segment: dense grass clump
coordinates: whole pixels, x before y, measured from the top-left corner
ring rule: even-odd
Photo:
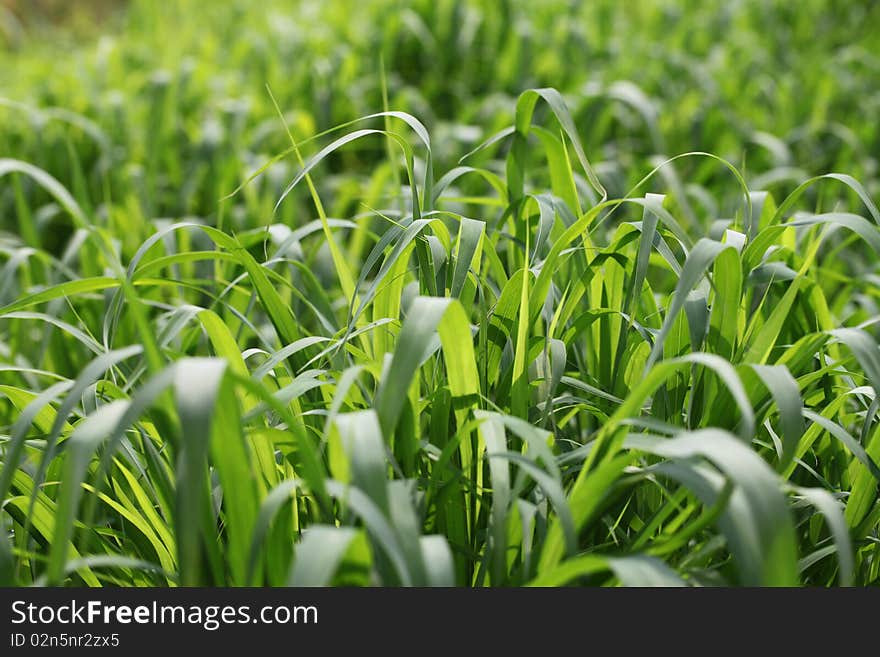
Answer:
[[[879,148],[879,5],[826,2],[490,2],[450,0],[301,3],[179,0],[172,3],[130,2],[100,26],[102,36],[32,23],[0,5],[4,39],[0,135],[0,584],[142,585],[865,585],[880,582],[880,271]]]

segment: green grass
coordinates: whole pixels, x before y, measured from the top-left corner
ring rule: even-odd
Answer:
[[[876,585],[880,579],[880,268],[879,153],[880,5],[829,2],[543,3],[380,0],[289,4],[179,0],[173,3],[135,2],[86,36],[5,18],[0,137],[0,584],[147,585]]]

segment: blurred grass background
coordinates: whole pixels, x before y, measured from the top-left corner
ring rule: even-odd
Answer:
[[[695,150],[712,152],[740,166],[751,186],[785,195],[810,174],[845,169],[877,197],[880,97],[880,3],[831,0],[702,2],[657,0],[638,3],[504,0],[222,1],[173,0],[166,2],[103,0],[3,0],[0,81],[0,154],[34,163],[88,200],[122,236],[124,251],[140,243],[151,218],[195,216],[215,224],[219,200],[289,143],[265,87],[270,87],[298,139],[383,108],[381,73],[387,74],[388,106],[416,114],[434,136],[434,158],[440,170],[449,169],[482,138],[511,124],[516,97],[524,89],[551,85],[564,92],[585,147],[612,196],[622,195],[662,157]],[[332,193],[334,216],[348,216],[383,183],[373,175],[387,154],[380,143],[369,142],[329,157],[324,185]],[[276,198],[292,174],[292,163],[285,159],[229,207],[232,227],[270,222],[269,198]],[[705,194],[723,174],[709,164],[695,160],[682,163],[680,174],[707,214],[723,216],[730,208]],[[8,186],[0,191],[0,230],[13,230],[14,194]],[[308,195],[299,189],[282,209],[281,220],[288,221],[309,207]],[[53,253],[66,241],[66,217],[42,216],[45,231],[58,237]],[[48,199],[38,187],[24,186],[25,201],[42,206]]]
[[[199,216],[215,222],[219,198],[234,189],[252,170],[289,145],[265,89],[268,83],[299,138],[381,109],[380,55],[384,56],[390,107],[415,113],[435,136],[435,156],[441,168],[449,168],[483,137],[510,124],[515,97],[525,88],[552,86],[565,92],[583,141],[613,195],[622,194],[651,167],[650,158],[694,150],[713,152],[739,165],[758,186],[785,193],[808,174],[843,169],[860,179],[874,196],[878,191],[876,154],[880,145],[880,90],[869,82],[880,77],[880,3],[809,0],[797,3],[773,1],[596,2],[497,0],[384,0],[301,2],[92,0],[72,2],[3,0],[4,66],[0,67],[1,154],[33,163],[106,208],[122,207],[134,226],[145,226],[141,216]],[[330,171],[366,172],[386,154],[378,143],[330,157]],[[342,217],[364,193],[353,175],[327,181],[341,200],[336,210]],[[682,172],[696,185],[711,185],[718,169],[697,162]],[[11,229],[12,191],[0,191],[0,229]],[[234,211],[260,223],[270,215],[253,200]],[[264,184],[279,188],[292,172],[282,161]],[[63,108],[64,120],[52,120],[35,108]],[[39,189],[27,190],[28,200],[41,201]],[[129,231],[132,247],[145,235]],[[296,214],[295,201],[284,210]]]

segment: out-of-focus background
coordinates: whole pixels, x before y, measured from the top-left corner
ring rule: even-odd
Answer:
[[[529,87],[554,86],[565,93],[586,146],[613,192],[621,194],[643,173],[650,157],[702,149],[732,159],[762,186],[787,186],[809,173],[844,168],[876,192],[880,99],[880,3],[816,0],[795,3],[772,1],[597,2],[497,0],[242,1],[2,0],[0,97],[33,108],[62,107],[99,127],[104,144],[86,128],[72,131],[38,113],[1,109],[0,152],[32,161],[70,184],[69,144],[78,155],[96,195],[106,174],[111,189],[140,197],[139,205],[156,214],[212,214],[220,191],[232,190],[249,170],[287,145],[266,90],[267,83],[302,136],[381,109],[380,58],[383,54],[390,107],[411,111],[429,126],[435,136],[435,157],[449,165],[493,131],[510,124],[516,94]],[[348,155],[347,170],[383,155],[380,145]],[[698,184],[700,171],[688,178]]]
[[[750,186],[783,196],[812,174],[845,170],[877,197],[880,97],[880,3],[812,0],[796,3],[756,0],[720,1],[580,2],[568,0],[392,0],[266,1],[2,0],[0,15],[0,154],[37,165],[108,213],[121,212],[143,227],[154,217],[196,216],[215,223],[220,199],[290,144],[267,90],[269,86],[295,136],[301,139],[383,108],[383,75],[389,108],[411,112],[429,127],[437,170],[448,170],[484,139],[511,124],[517,96],[527,88],[551,86],[563,92],[587,152],[612,197],[623,195],[662,158],[690,151],[711,151],[741,168]],[[351,216],[376,189],[385,189],[387,150],[377,141],[358,143],[328,158],[323,181],[336,216]],[[710,161],[690,158],[677,170],[694,211],[706,224],[733,213],[738,193]],[[231,226],[243,228],[270,221],[273,203],[293,174],[295,162],[286,157],[228,207]],[[59,251],[72,228],[63,214],[48,212],[42,219],[51,252]],[[15,196],[8,186],[0,191],[0,230],[14,231]],[[280,220],[291,221],[309,208],[308,193],[299,188],[281,210]],[[23,189],[26,201],[39,205],[49,199],[37,187]],[[146,234],[133,231],[121,237],[133,249]],[[488,153],[470,162],[492,167]],[[372,200],[384,207],[390,201],[386,194]]]
[[[27,33],[32,33],[34,27],[58,26],[65,30],[82,34],[93,32],[103,24],[106,19],[112,16],[118,16],[125,7],[126,0],[0,0],[3,22],[3,35],[9,45],[21,45]]]

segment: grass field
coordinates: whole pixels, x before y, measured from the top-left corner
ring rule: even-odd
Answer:
[[[876,585],[880,580],[880,210],[880,2],[612,2],[436,0],[133,2],[63,15],[0,3],[0,583],[7,585],[445,585],[468,586],[571,585]]]

